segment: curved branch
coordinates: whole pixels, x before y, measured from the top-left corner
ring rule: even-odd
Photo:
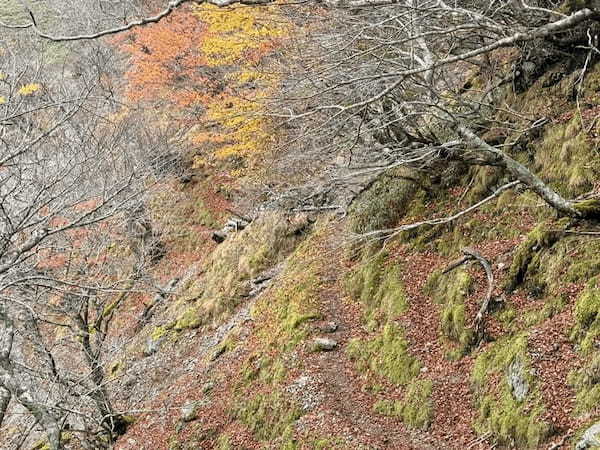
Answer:
[[[275,0],[175,0],[171,0],[166,9],[153,16],[136,20],[121,26],[94,33],[84,34],[69,36],[57,36],[46,33],[39,29],[32,11],[24,4],[23,5],[32,19],[31,23],[19,25],[12,25],[0,22],[1,27],[13,29],[23,29],[30,28],[41,38],[56,42],[91,40],[97,39],[106,36],[117,34],[145,25],[159,22],[166,17],[172,14],[176,9],[184,4],[193,2],[197,4],[208,3],[220,7],[226,7],[234,4],[253,5],[261,5],[270,3]]]
[[[494,278],[492,268],[490,262],[482,255],[477,251],[468,247],[466,247],[461,250],[464,256],[459,260],[449,265],[449,266],[441,272],[445,274],[466,263],[474,260],[480,263],[486,274],[488,284],[488,288],[479,310],[473,321],[473,326],[478,343],[483,339],[484,333],[484,324],[483,319],[489,307],[492,297],[494,282]]]

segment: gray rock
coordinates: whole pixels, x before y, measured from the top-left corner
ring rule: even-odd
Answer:
[[[518,401],[523,401],[529,392],[529,386],[528,382],[525,377],[525,369],[523,364],[519,358],[516,358],[509,366],[507,375],[508,383],[511,388],[514,398]]]
[[[197,401],[187,401],[181,409],[181,419],[185,422],[189,422],[194,420],[197,418],[198,410],[201,405],[201,403]]]
[[[337,342],[334,340],[329,338],[325,338],[319,337],[321,338],[315,338],[312,342],[312,346],[311,346],[313,351],[331,351],[337,347]]]
[[[155,339],[154,340],[151,336],[147,338],[145,347],[143,352],[145,356],[150,356],[157,352],[159,350],[163,340],[163,338]]]
[[[205,395],[206,394],[214,389],[215,384],[212,382],[206,382],[202,387],[202,391]]]
[[[337,323],[333,321],[329,321],[324,323],[317,326],[318,330],[319,330],[324,333],[333,333],[337,331],[338,329],[338,325]]]
[[[594,447],[600,446],[600,422],[597,422],[585,431],[581,439],[575,447],[575,450],[584,450],[589,448]]]

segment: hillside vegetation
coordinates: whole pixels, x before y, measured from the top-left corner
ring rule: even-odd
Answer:
[[[81,10],[69,2],[0,0],[0,103],[0,449],[149,449],[600,449],[600,5],[597,1],[541,0],[526,2],[329,1],[294,5],[268,1],[85,2]]]

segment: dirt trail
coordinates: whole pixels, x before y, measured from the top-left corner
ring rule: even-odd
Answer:
[[[360,305],[356,301],[344,297],[341,276],[345,271],[341,264],[341,258],[335,256],[321,277],[327,282],[321,293],[321,312],[324,322],[334,322],[338,328],[334,333],[318,333],[317,335],[334,339],[338,344],[337,350],[329,352],[316,352],[304,354],[303,369],[300,375],[316,381],[321,397],[319,406],[302,418],[298,427],[301,434],[308,436],[334,436],[342,438],[353,448],[388,449],[440,449],[449,447],[424,432],[415,431],[406,427],[399,419],[386,417],[373,411],[373,405],[380,397],[365,390],[368,379],[357,371],[355,362],[348,357],[345,347],[352,338],[363,337],[367,334],[361,322],[362,312]],[[338,242],[332,242],[329,247],[322,250],[334,255]]]

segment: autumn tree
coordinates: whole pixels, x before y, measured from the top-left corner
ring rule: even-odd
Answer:
[[[130,56],[130,68],[126,74],[128,82],[127,95],[130,101],[147,105],[153,105],[163,112],[157,120],[177,122],[188,128],[187,140],[196,150],[196,165],[206,164],[215,158],[237,160],[239,165],[253,164],[267,153],[274,141],[270,120],[264,116],[263,100],[273,94],[278,84],[278,75],[269,71],[268,60],[287,33],[286,21],[272,8],[239,8],[221,9],[207,4],[178,10],[159,23],[138,29],[119,39],[120,48]]]

